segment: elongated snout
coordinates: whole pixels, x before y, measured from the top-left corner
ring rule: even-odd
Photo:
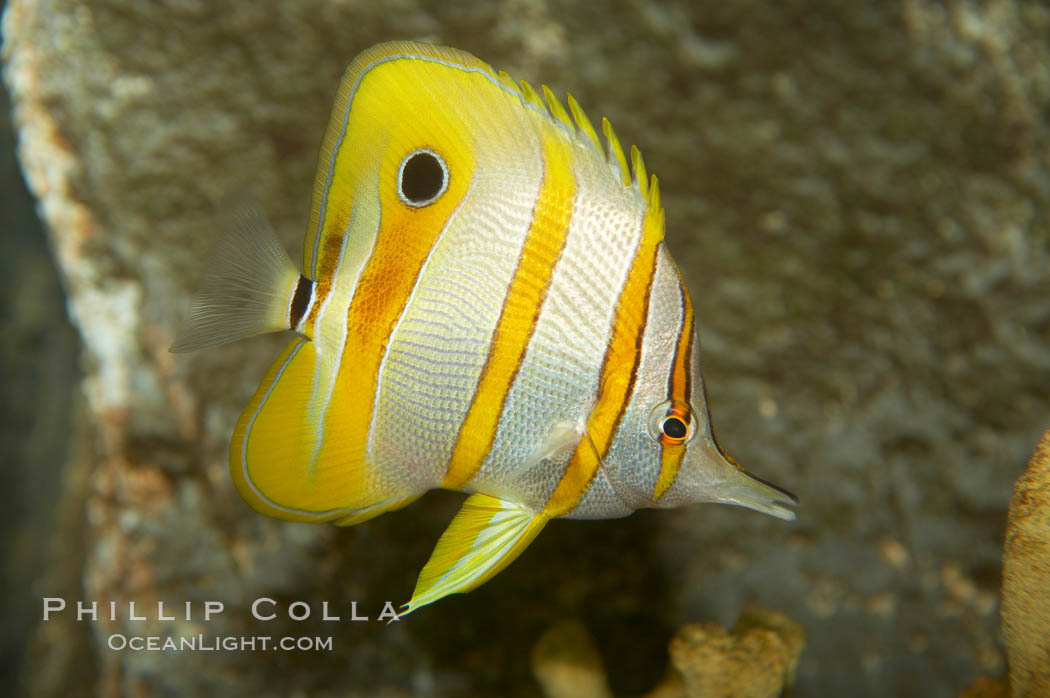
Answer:
[[[743,506],[785,520],[794,520],[796,516],[795,508],[799,503],[799,499],[789,492],[766,482],[746,472],[731,458],[722,451],[714,440],[706,435],[698,435],[687,452],[681,475],[681,486],[687,491],[682,493],[686,498],[699,502],[716,502]]]

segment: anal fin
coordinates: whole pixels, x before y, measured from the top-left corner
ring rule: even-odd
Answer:
[[[527,509],[517,504],[482,494],[474,494],[468,498],[440,539],[433,553],[421,572],[411,599],[404,607],[402,616],[450,594],[466,592],[477,587],[494,576],[512,562],[532,541],[550,519],[546,514]]]
[[[359,511],[334,521],[337,526],[353,526],[390,511],[401,509],[419,498],[422,494],[416,494],[394,500],[386,501]]]

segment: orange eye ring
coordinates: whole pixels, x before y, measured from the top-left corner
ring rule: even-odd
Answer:
[[[675,400],[668,400],[654,407],[650,415],[649,430],[652,438],[665,446],[681,445],[690,440],[696,432],[695,416],[691,407],[686,403]]]

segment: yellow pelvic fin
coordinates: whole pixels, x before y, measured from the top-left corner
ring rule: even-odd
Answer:
[[[482,494],[474,494],[468,498],[440,539],[433,553],[421,572],[411,599],[404,607],[402,616],[450,594],[467,592],[489,580],[513,561],[527,547],[549,520],[547,514],[534,512],[517,504]]]

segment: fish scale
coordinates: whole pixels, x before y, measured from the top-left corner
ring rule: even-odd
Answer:
[[[463,51],[416,42],[392,42],[367,49],[350,64],[340,85],[320,153],[302,257],[306,275],[294,267],[260,214],[248,213],[249,225],[220,246],[172,351],[196,350],[254,334],[291,329],[298,334],[275,361],[243,413],[231,438],[230,474],[242,497],[261,513],[293,521],[331,521],[348,526],[405,506],[432,488],[448,488],[469,494],[420,574],[404,613],[486,582],[520,555],[551,518],[616,518],[640,509],[711,501],[741,505],[781,518],[794,518],[795,497],[748,475],[720,450],[711,428],[691,302],[664,241],[664,216],[656,177],[648,175],[637,147],[626,155],[608,119],[600,121],[604,143],[571,94],[565,107],[547,87],[516,81]]]

